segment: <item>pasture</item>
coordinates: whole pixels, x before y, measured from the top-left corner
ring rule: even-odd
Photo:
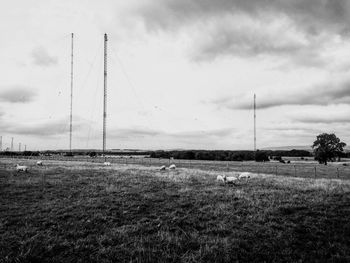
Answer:
[[[310,166],[299,164],[300,176],[295,176],[292,169],[284,177],[273,174],[274,164],[267,164],[264,169],[253,163],[222,165],[212,162],[188,163],[173,171],[158,171],[161,160],[150,163],[113,163],[107,168],[97,162],[45,160],[43,167],[36,167],[34,160],[14,160],[0,158],[0,262],[225,262],[330,261],[350,261],[350,181],[345,166],[339,179],[330,179],[327,170],[321,170],[319,178],[315,179]],[[236,185],[229,186],[215,182],[216,175],[241,170],[255,172],[252,179],[239,181]],[[29,173],[15,173],[14,166],[17,161],[30,167]],[[319,169],[334,169],[330,166],[324,168]],[[266,173],[269,168],[272,172]]]

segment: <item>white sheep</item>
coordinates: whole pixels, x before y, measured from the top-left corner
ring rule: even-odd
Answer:
[[[225,174],[223,177],[225,183],[230,184],[234,184],[237,180],[238,182],[238,178],[236,177],[232,177],[234,176],[227,177]]]
[[[38,166],[43,166],[43,162],[41,161],[37,161],[36,164]]]
[[[238,178],[239,179],[246,179],[250,178],[251,174],[252,173],[247,172],[243,172],[242,174],[241,172]]]
[[[169,167],[169,169],[174,170],[176,169],[176,165],[175,164],[171,164]]]
[[[21,172],[22,171],[27,173],[28,171],[28,167],[23,165],[21,167],[18,163],[16,166],[16,170],[17,172]]]
[[[220,182],[225,183],[224,177],[220,175],[218,175],[216,179],[219,183]]]
[[[166,170],[166,166],[164,165],[162,166],[161,166],[159,170],[162,171]]]
[[[104,166],[111,166],[111,163],[109,162],[104,162]]]

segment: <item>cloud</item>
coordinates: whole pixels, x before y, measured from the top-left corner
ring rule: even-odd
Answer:
[[[33,101],[33,100],[37,94],[36,90],[32,89],[31,87],[19,86],[9,86],[11,87],[0,88],[6,90],[0,91],[0,101],[12,103],[27,103]]]
[[[339,83],[331,83],[321,84],[306,88],[296,89],[299,91],[293,91],[293,90],[281,92],[277,91],[266,93],[257,94],[257,109],[264,109],[281,106],[294,105],[322,105],[345,104],[350,104],[350,79]],[[213,104],[219,108],[236,109],[248,110],[253,108],[253,97],[246,94],[241,94],[234,97],[229,96],[216,98],[209,102]]]
[[[338,116],[331,114],[333,115],[317,116],[302,116],[294,118],[294,121],[296,121],[304,123],[324,123],[328,124],[335,123],[349,123],[350,121],[350,117],[348,116]]]
[[[350,105],[332,105],[330,106],[311,106],[301,107],[288,114],[289,117],[293,122],[311,124],[323,124],[327,125],[332,124],[345,125],[350,123]]]
[[[121,139],[130,138],[139,138],[157,136],[163,133],[162,132],[146,128],[142,128],[136,127],[138,128],[123,128],[110,130],[108,133],[110,138],[117,138]]]
[[[136,138],[143,138],[159,136],[160,137],[165,137],[171,139],[178,139],[182,138],[191,139],[195,138],[197,139],[202,138],[225,137],[231,135],[233,131],[231,128],[227,128],[212,130],[198,130],[194,131],[174,132],[168,132],[159,130],[155,130],[147,128],[137,127],[132,128],[116,129],[109,131],[109,136],[112,138],[129,138],[127,139]]]
[[[44,136],[57,136],[67,134],[69,131],[69,118],[59,120],[51,121],[32,122],[29,124],[25,122],[2,122],[0,127],[3,132],[20,135],[27,135],[39,137]],[[77,117],[75,121],[74,119],[73,125],[74,133],[84,128],[88,127],[89,124]]]
[[[58,63],[58,59],[56,57],[50,56],[47,50],[43,47],[36,47],[32,52],[33,63],[39,66],[45,66],[43,67],[55,65]]]
[[[195,38],[196,44],[191,53],[194,60],[210,60],[216,57],[233,54],[240,56],[250,56],[274,54],[281,55],[286,55],[295,54],[312,57],[313,52],[309,51],[310,40],[306,38],[291,26],[289,22],[284,19],[271,22],[268,27],[257,20],[244,16],[239,16],[233,17],[224,17],[214,23],[210,23],[207,27],[206,34],[199,33]]]
[[[350,26],[350,3],[346,0],[314,0],[300,1],[278,0],[263,1],[261,0],[195,0],[191,1],[183,0],[164,0],[160,1],[147,1],[141,6],[134,11],[143,18],[148,28],[160,28],[165,29],[178,28],[194,22],[212,18],[219,19],[226,15],[245,15],[254,18],[262,18],[267,15],[273,15],[278,18],[278,16],[287,18],[295,22],[300,29],[310,34],[317,34],[325,30],[345,34],[349,32]]]
[[[290,59],[302,64],[321,56],[322,47],[334,36],[348,37],[350,30],[350,2],[346,0],[310,0],[304,1],[272,0],[268,1],[256,0],[195,0],[191,1],[183,0],[164,0],[160,1],[148,1],[134,9],[134,14],[142,19],[148,31],[163,31],[168,32],[185,31],[190,29],[187,33],[193,41],[191,57],[196,60],[211,60],[217,57],[229,55],[248,56],[261,55],[283,55],[288,54]],[[315,65],[317,59],[311,63]]]

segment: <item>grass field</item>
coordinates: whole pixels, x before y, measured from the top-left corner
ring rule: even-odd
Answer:
[[[350,161],[343,159],[346,162],[331,162],[327,165],[319,164],[310,157],[307,158],[307,161],[294,157],[285,157],[285,160],[291,160],[291,163],[282,163],[274,161],[266,162],[261,162],[247,161],[243,162],[233,161],[212,161],[190,160],[180,160],[176,159],[171,161],[173,163],[182,168],[199,169],[204,171],[227,172],[229,171],[234,172],[234,171],[270,174],[296,177],[313,178],[350,179]],[[131,164],[152,167],[159,167],[162,165],[170,165],[170,159],[146,158],[116,158],[110,157],[108,161],[115,164]],[[56,156],[41,156],[39,157],[29,157],[33,160],[39,159],[44,160],[78,161],[82,162],[95,163],[101,163],[105,160],[101,157],[97,158],[90,158],[87,156],[76,156],[72,157]],[[14,158],[12,162],[16,163],[21,161]]]
[[[14,172],[14,164],[19,160],[0,159],[0,262],[231,262],[237,261],[246,262],[294,262],[299,261],[306,262],[319,261],[350,262],[350,179],[320,179],[280,176],[258,173],[248,181],[241,181],[232,187],[214,182],[217,174],[228,173],[226,169],[205,169],[205,165],[162,172],[151,166],[131,164],[114,164],[110,167],[104,167],[98,163],[51,161],[46,161],[44,167],[34,167],[35,160],[21,160],[21,164],[29,164],[31,168],[28,174]]]

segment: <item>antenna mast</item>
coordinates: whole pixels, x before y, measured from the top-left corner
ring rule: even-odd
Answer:
[[[103,115],[103,155],[105,158],[106,144],[106,118],[107,112],[106,114],[107,108],[107,67],[107,40],[108,42],[107,34],[104,34],[104,88]]]
[[[72,151],[72,117],[73,95],[73,46],[74,48],[73,43],[74,34],[72,32],[71,37],[71,91],[70,112],[70,140],[69,144],[70,154]]]
[[[256,94],[254,94],[254,152],[256,152]]]

